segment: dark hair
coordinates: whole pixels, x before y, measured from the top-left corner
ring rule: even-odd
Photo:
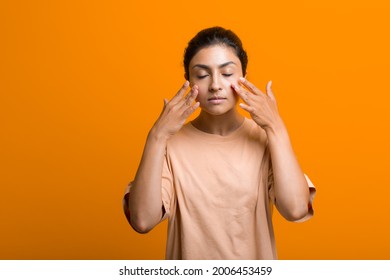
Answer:
[[[239,38],[233,31],[225,29],[221,27],[212,27],[200,31],[197,35],[190,40],[186,49],[185,48],[184,57],[185,78],[188,80],[189,78],[189,65],[191,60],[196,54],[200,49],[214,45],[218,44],[223,45],[230,47],[234,49],[237,56],[240,60],[242,67],[243,76],[245,74],[248,61],[247,54],[243,48],[241,40]]]

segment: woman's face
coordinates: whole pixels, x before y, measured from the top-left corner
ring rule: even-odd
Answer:
[[[189,79],[192,86],[197,85],[199,89],[197,99],[200,103],[200,106],[203,110],[212,115],[221,115],[235,108],[238,99],[237,95],[232,88],[232,84],[237,85],[239,78],[243,76],[241,62],[235,53],[233,48],[222,45],[214,45],[201,49],[191,60],[189,66]]]

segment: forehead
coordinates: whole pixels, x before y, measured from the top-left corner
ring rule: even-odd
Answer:
[[[234,62],[238,66],[236,67],[241,67],[241,63],[239,59],[235,53],[235,50],[231,47],[226,46],[222,45],[214,45],[212,46],[206,47],[199,50],[191,60],[189,65],[191,70],[193,65],[200,64],[207,65],[211,67],[216,67],[230,61]]]

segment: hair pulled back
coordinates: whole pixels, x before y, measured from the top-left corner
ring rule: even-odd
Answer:
[[[189,78],[189,65],[191,60],[197,53],[197,52],[203,48],[208,47],[215,45],[222,45],[233,48],[242,65],[242,69],[243,75],[245,75],[248,61],[247,54],[243,48],[242,43],[240,39],[233,31],[226,29],[217,26],[201,30],[197,35],[190,40],[186,49],[185,48],[184,57],[185,78],[188,80]]]

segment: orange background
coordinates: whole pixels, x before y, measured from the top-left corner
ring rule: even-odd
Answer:
[[[289,223],[275,213],[275,227],[278,250],[280,259],[390,259],[389,199],[390,195],[389,168],[389,73],[390,59],[389,50],[390,8],[386,1],[237,1],[77,1],[18,1],[2,0],[0,6],[0,100],[1,128],[0,259],[164,259],[166,223],[160,225],[147,235],[136,234],[128,225],[122,212],[122,195],[127,182],[134,177],[148,131],[161,111],[164,97],[171,97],[183,82],[182,54],[188,40],[202,28],[218,25],[232,29],[240,36],[249,55],[248,78],[261,89],[271,78],[281,114],[287,125],[297,155],[303,168],[318,188],[314,219],[302,224]]]

